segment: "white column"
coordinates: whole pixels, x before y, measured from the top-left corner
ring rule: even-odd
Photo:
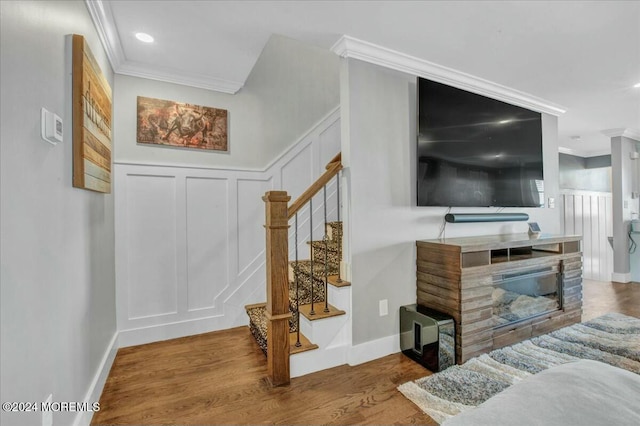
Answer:
[[[640,136],[625,129],[617,129],[602,132],[611,138],[612,188],[614,266],[611,281],[627,283],[631,281],[629,246],[630,248],[629,230],[632,213],[639,213],[638,198],[633,196],[633,192],[638,190],[638,186],[636,169],[638,160],[633,158]]]

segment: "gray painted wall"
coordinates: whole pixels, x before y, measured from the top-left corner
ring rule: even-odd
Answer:
[[[54,401],[83,401],[116,329],[115,317],[113,196],[72,188],[70,51],[66,45],[65,36],[72,33],[83,34],[108,80],[112,82],[112,72],[84,3],[79,1],[1,1],[0,5],[1,91],[1,267],[1,387],[2,401],[42,402],[52,392]],[[45,107],[63,118],[65,126],[64,141],[54,147],[40,138],[40,107]],[[0,423],[4,425],[42,425],[41,412],[17,414],[2,411]],[[76,413],[54,413],[54,425],[72,424]]]
[[[559,155],[559,184],[561,189],[580,190],[603,192],[612,192],[611,155],[609,155],[585,158],[561,153]]]
[[[415,161],[416,155],[416,77],[352,59],[344,59],[341,68],[341,81],[342,147],[348,191],[350,198],[348,206],[350,247],[346,251],[351,265],[353,320],[353,343],[358,344],[398,334],[399,306],[416,302],[415,240],[439,237],[446,208],[416,207]],[[546,195],[559,201],[558,172],[557,118],[543,113],[543,130],[544,170]],[[444,232],[447,237],[527,232],[526,221],[485,224],[448,224]],[[544,232],[556,233],[560,231],[559,209],[504,209],[505,212],[527,212],[532,220],[538,222]],[[489,208],[454,208],[453,212],[496,212]],[[379,316],[379,300],[388,300],[389,316]]]
[[[165,164],[204,167],[217,167],[251,169],[263,169],[280,154],[339,104],[339,58],[331,52],[278,35],[270,38],[243,88],[237,94],[232,95],[162,82],[120,75],[115,76],[115,90],[117,94],[114,105],[115,136],[118,142],[115,148],[114,160],[123,163]],[[136,96],[141,96],[185,102],[228,110],[229,140],[229,152],[226,153],[136,144]]]

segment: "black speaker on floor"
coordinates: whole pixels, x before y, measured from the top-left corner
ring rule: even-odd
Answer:
[[[400,339],[401,351],[407,356],[434,372],[441,371],[455,364],[455,325],[452,317],[420,305],[414,304],[400,307]]]

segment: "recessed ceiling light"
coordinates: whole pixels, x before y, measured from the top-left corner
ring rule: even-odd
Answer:
[[[633,86],[635,88],[640,88],[640,83],[638,83]]]
[[[139,32],[135,34],[135,37],[139,40],[146,43],[152,43],[154,40],[154,38],[150,35],[146,33],[140,32]]]

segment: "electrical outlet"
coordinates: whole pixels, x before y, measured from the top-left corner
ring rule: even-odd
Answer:
[[[42,426],[53,426],[53,411],[49,410],[42,410]],[[51,407],[52,402],[53,398],[51,393],[47,398],[44,405],[47,407]]]
[[[384,316],[388,315],[388,300],[386,299],[379,301],[379,314],[380,316]]]

